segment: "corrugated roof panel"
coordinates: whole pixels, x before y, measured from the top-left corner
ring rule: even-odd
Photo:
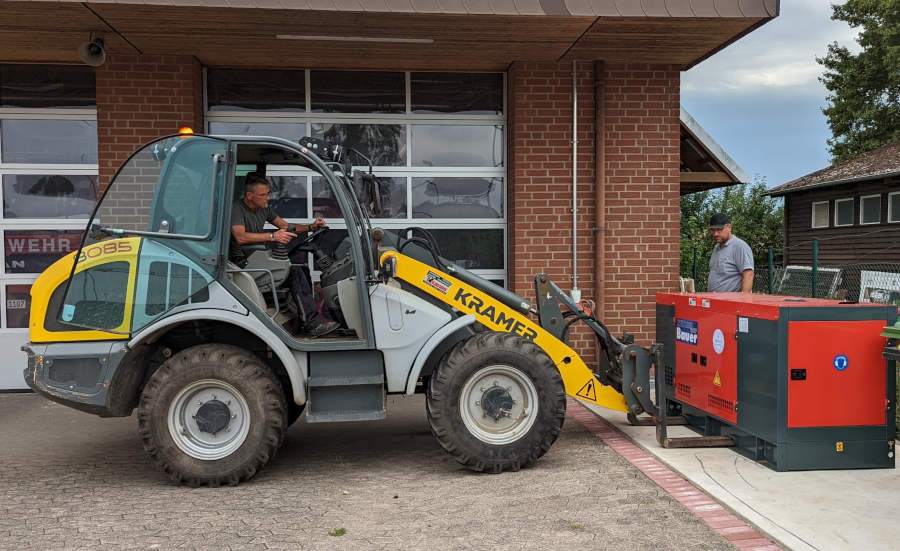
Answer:
[[[669,14],[673,17],[693,17],[694,13],[691,7],[691,0],[667,0],[666,4]]]
[[[641,4],[643,8],[645,15],[652,17],[668,17],[670,14],[666,6],[667,2],[666,0],[641,0]]]
[[[691,6],[695,17],[720,17],[715,7],[715,0],[691,0]]]
[[[616,17],[621,15],[617,9],[615,0],[592,0],[591,2],[594,11],[593,15],[600,16]]]
[[[739,0],[715,0],[715,7],[716,11],[720,17],[742,17],[743,15],[740,6]]]

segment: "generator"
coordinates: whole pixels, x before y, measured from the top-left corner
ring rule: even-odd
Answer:
[[[777,471],[894,467],[895,402],[896,390],[895,363],[883,357],[886,339],[880,333],[897,319],[897,306],[840,302],[835,300],[735,293],[660,293],[656,295],[656,339],[663,343],[662,380],[657,394],[662,418],[677,417],[703,436],[729,436],[737,451]]]

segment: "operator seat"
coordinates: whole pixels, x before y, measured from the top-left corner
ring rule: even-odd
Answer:
[[[237,271],[236,273],[230,270],[241,270],[238,266],[230,262],[226,262],[226,267],[228,271],[228,278],[248,297],[262,310],[266,312],[266,302],[254,278],[250,273]]]

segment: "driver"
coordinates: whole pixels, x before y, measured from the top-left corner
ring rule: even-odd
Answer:
[[[252,171],[246,176],[244,196],[233,204],[231,220],[231,240],[229,256],[230,261],[241,267],[246,266],[247,258],[240,246],[272,242],[287,244],[300,233],[316,230],[326,225],[325,219],[317,218],[309,225],[290,225],[268,206],[270,185],[266,179]],[[298,307],[298,316],[287,329],[293,333],[301,330],[316,337],[321,337],[339,328],[339,323],[324,320],[319,313],[312,292],[312,286],[306,271],[298,266],[290,266],[290,285],[292,294]],[[279,229],[273,232],[264,231],[265,222],[270,222]]]

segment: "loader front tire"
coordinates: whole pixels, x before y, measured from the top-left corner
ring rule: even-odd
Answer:
[[[533,343],[514,334],[489,331],[478,333],[459,343],[447,353],[431,378],[427,389],[426,410],[431,429],[441,446],[459,462],[471,470],[497,473],[507,470],[515,471],[534,462],[548,451],[559,435],[564,421],[566,404],[564,387],[560,374],[548,356]]]
[[[192,486],[235,485],[254,476],[276,453],[282,442],[288,419],[287,407],[281,385],[270,369],[254,354],[235,346],[219,344],[203,344],[186,349],[170,357],[152,376],[143,390],[138,407],[139,434],[145,449],[155,461],[174,481]]]

